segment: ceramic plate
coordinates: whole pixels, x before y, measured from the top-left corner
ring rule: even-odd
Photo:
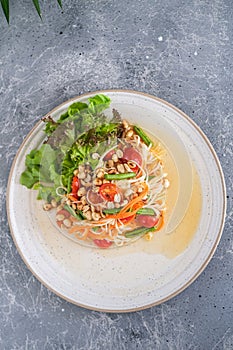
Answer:
[[[141,239],[129,246],[106,250],[82,246],[62,235],[54,226],[42,208],[42,203],[36,200],[36,191],[28,190],[19,184],[20,175],[24,168],[25,156],[30,150],[39,146],[44,138],[43,123],[39,122],[28,135],[21,146],[13,163],[8,182],[7,201],[8,218],[13,238],[17,248],[27,266],[42,283],[59,296],[73,303],[90,309],[113,312],[127,312],[146,308],[163,302],[173,297],[190,285],[204,269],[214,253],[223,229],[225,214],[225,186],[222,171],[217,157],[210,143],[194,122],[178,109],[162,100],[146,94],[131,91],[113,90],[100,92],[109,96],[112,101],[111,107],[115,108],[121,113],[122,117],[140,125],[156,137],[165,149],[165,166],[170,182],[167,200],[166,224],[163,230],[157,233],[152,241]],[[99,92],[95,92],[77,97],[59,106],[48,114],[56,118],[75,101],[83,101]]]

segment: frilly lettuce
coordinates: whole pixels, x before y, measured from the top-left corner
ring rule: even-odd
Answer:
[[[93,168],[97,165],[97,161],[91,158],[91,153],[96,152],[104,153],[106,145],[110,146],[117,138],[121,136],[122,126],[119,115],[113,109],[113,117],[110,121],[102,112],[110,106],[111,99],[103,94],[99,94],[88,99],[88,103],[76,102],[70,105],[67,111],[60,116],[58,120],[53,120],[50,116],[42,119],[45,123],[45,127],[44,131],[48,137],[45,142],[39,149],[33,150],[26,156],[25,164],[26,168],[20,178],[20,183],[30,189],[38,189],[38,199],[43,199],[50,201],[52,198],[59,199],[56,192],[56,188],[60,186],[65,187],[69,193],[74,170],[75,170],[81,162],[88,161]]]

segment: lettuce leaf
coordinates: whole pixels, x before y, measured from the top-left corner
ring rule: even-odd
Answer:
[[[25,166],[26,164],[26,170],[21,174],[20,179],[20,183],[30,189],[38,182],[53,182],[54,176],[53,172],[53,178],[51,178],[51,165],[54,165],[55,161],[57,158],[57,153],[51,146],[47,144],[43,144],[39,150],[32,150],[26,157]],[[55,171],[55,167],[53,170]]]
[[[87,110],[88,109],[88,105],[85,103],[80,102],[76,102],[72,104],[69,107],[67,112],[70,117],[79,113],[83,110]]]
[[[56,188],[62,185],[66,187],[68,192],[70,191],[73,173],[80,163],[87,161],[94,167],[97,161],[91,158],[91,152],[100,150],[100,143],[115,137],[119,134],[119,123],[108,122],[107,118],[102,112],[110,106],[111,99],[103,94],[99,94],[89,98],[88,103],[78,102],[72,103],[67,110],[61,115],[57,121],[53,120],[50,116],[41,119],[45,122],[45,127],[44,131],[47,135],[47,140],[39,149],[33,150],[26,156],[25,164],[26,168],[20,178],[20,183],[30,189],[38,189],[38,199],[44,199],[49,201],[52,198],[57,198]]]

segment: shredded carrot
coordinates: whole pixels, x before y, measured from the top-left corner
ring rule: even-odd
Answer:
[[[68,200],[69,199],[74,202],[77,202],[78,201],[77,198],[76,198],[71,194],[69,194],[68,196]]]
[[[74,226],[69,229],[69,233],[72,233],[77,232],[84,229],[89,229],[92,227],[88,225],[82,226],[84,225],[76,225]]]
[[[138,209],[144,206],[144,203],[142,202],[140,202],[141,204],[138,203],[137,207],[131,211],[120,213],[117,215],[116,215],[115,219],[121,219],[126,218],[130,216],[135,215],[137,213]]]
[[[110,220],[109,219],[113,218],[112,217],[108,217],[110,216],[106,217],[106,219],[100,220],[98,222],[99,225],[102,225],[108,223],[106,222]],[[91,221],[89,222],[91,227],[92,224],[95,224],[96,226],[97,222],[98,221]]]
[[[111,224],[109,224],[109,229],[114,229],[115,227],[115,225]]]
[[[161,213],[157,228],[157,230],[156,231],[162,230],[160,229],[162,228],[164,224],[164,220],[163,213]]]
[[[86,232],[85,232],[83,236],[80,236],[77,234],[74,236],[80,240],[86,240],[88,235],[88,231]]]
[[[100,234],[95,234],[89,231],[87,235],[89,238],[96,239],[111,239],[113,238],[108,235],[109,234],[104,233]]]
[[[78,222],[78,219],[71,215],[69,218],[70,221],[74,222]]]
[[[142,193],[138,196],[132,200],[124,207],[123,208],[119,213],[119,214],[125,212],[136,203],[138,202],[147,194],[148,190],[148,186],[144,183],[145,188],[143,192],[142,190]]]
[[[137,175],[136,178],[140,178],[142,175],[143,174],[141,168],[140,171]]]

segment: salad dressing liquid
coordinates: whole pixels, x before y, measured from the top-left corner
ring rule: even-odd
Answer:
[[[149,254],[160,254],[170,259],[174,258],[183,252],[189,245],[197,229],[200,219],[202,207],[202,195],[200,179],[193,165],[192,166],[192,170],[193,174],[192,178],[193,186],[190,201],[185,214],[179,225],[170,233],[166,233],[166,225],[171,215],[177,199],[179,190],[179,176],[177,168],[173,159],[169,152],[165,148],[162,157],[164,164],[164,172],[168,174],[167,178],[169,179],[170,185],[167,190],[166,203],[166,211],[164,215],[165,220],[165,224],[163,229],[157,232],[155,232],[153,237],[149,242],[145,238],[141,238],[128,246],[117,249],[102,250],[101,253],[106,256],[119,256],[131,253],[143,252]]]
[[[202,205],[202,195],[200,181],[197,173],[193,167],[193,189],[189,206],[183,219],[178,226],[174,231],[170,233],[166,233],[165,228],[158,232],[154,234],[154,236],[151,241],[146,241],[145,239],[141,239],[142,243],[141,248],[144,252],[152,254],[160,254],[164,255],[169,258],[173,258],[177,256],[181,253],[187,248],[193,237],[197,229],[199,223]],[[168,190],[167,201],[167,211],[165,214],[165,226],[166,228],[166,217],[169,213],[171,211],[172,205],[175,201],[174,191],[173,191],[171,186]],[[140,242],[137,243],[141,244]]]
[[[179,175],[174,161],[169,152],[164,150],[163,156],[164,166],[164,172],[168,174],[170,185],[167,190],[166,207],[167,208],[164,216],[165,220],[164,228],[161,231],[155,232],[153,237],[149,242],[144,238],[142,238],[128,246],[117,249],[102,250],[103,254],[106,255],[117,256],[132,253],[143,252],[149,254],[160,254],[170,259],[174,258],[183,252],[187,248],[193,237],[197,229],[199,224],[202,206],[202,195],[200,179],[193,165],[192,164],[193,176],[193,186],[190,201],[185,215],[178,226],[170,233],[166,233],[166,225],[172,212],[172,211],[177,199],[179,188]]]

